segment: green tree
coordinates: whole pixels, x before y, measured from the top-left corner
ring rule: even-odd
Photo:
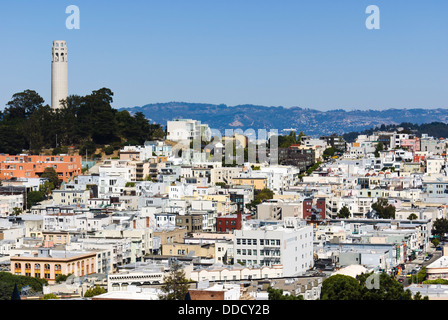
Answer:
[[[52,151],[52,155],[67,154],[68,152],[68,147],[66,146],[59,146],[55,147]]]
[[[97,146],[93,141],[89,140],[82,144],[79,151],[79,154],[84,157],[87,154],[88,157],[92,157],[92,155],[96,152]]]
[[[5,117],[11,119],[26,119],[30,117],[39,107],[43,106],[44,100],[36,91],[32,90],[26,90],[22,92],[17,93],[12,96],[12,100],[8,102],[5,111]]]
[[[278,147],[281,148],[287,148],[294,144],[297,144],[301,141],[297,139],[297,136],[295,131],[291,131],[288,135],[279,135],[278,138]]]
[[[436,279],[432,280],[425,280],[421,282],[424,284],[437,284],[448,285],[448,280],[446,279]]]
[[[407,219],[410,220],[415,220],[419,217],[414,213],[411,213],[408,217]]]
[[[250,210],[254,210],[258,204],[260,204],[265,200],[273,199],[274,193],[273,191],[268,188],[265,188],[261,190],[255,190],[254,193],[254,200],[253,200],[245,206]]]
[[[39,191],[30,191],[27,195],[27,206],[28,210],[30,208],[37,203],[42,201],[44,200],[44,196],[43,192]]]
[[[423,267],[416,275],[412,275],[410,279],[410,283],[421,283],[426,280],[426,267]]]
[[[44,171],[41,175],[41,176],[39,177],[48,179],[51,184],[56,188],[59,188],[60,184],[60,180],[59,179],[58,174],[54,168],[52,167],[46,167]]]
[[[61,283],[66,281],[67,279],[71,274],[72,273],[65,275],[64,274],[60,274],[55,277],[55,282],[57,283]]]
[[[224,182],[218,182],[214,184],[217,186],[219,186],[223,188],[227,186],[228,185]]]
[[[29,286],[35,292],[41,292],[44,285],[48,284],[47,280],[43,279],[40,279],[32,277],[15,275],[9,272],[0,272],[0,300],[11,300],[11,295],[13,291],[16,284],[19,291],[20,291],[22,287]]]
[[[395,219],[395,215],[396,207],[390,204],[389,205],[387,199],[384,199],[380,198],[371,206],[373,210],[375,210],[378,214],[379,218],[384,219]]]
[[[159,297],[160,300],[184,300],[189,288],[188,280],[185,277],[185,273],[181,264],[176,261],[171,264],[169,274],[163,277],[163,284],[161,287],[162,294]]]
[[[369,277],[374,273],[369,273],[365,274],[362,274],[357,277],[362,287],[362,294],[363,300],[412,300],[412,295],[410,290],[405,290],[402,284],[397,281],[394,277],[385,273],[379,274],[379,288],[370,288],[366,285],[366,281],[370,281]]]
[[[103,148],[103,152],[107,155],[109,155],[113,154],[114,150],[115,150],[113,146],[107,146]]]
[[[322,285],[321,294],[321,300],[362,300],[362,288],[359,282],[355,278],[348,276],[339,274],[331,276],[323,281]]]
[[[309,175],[314,171],[318,169],[321,164],[321,162],[316,162],[313,166],[309,167],[306,171],[306,174]]]
[[[437,236],[441,237],[445,234],[448,233],[448,220],[445,218],[439,218],[441,219],[436,219],[433,223],[432,230],[432,234]]]
[[[103,294],[107,292],[108,291],[104,288],[99,286],[95,286],[94,288],[91,288],[86,291],[84,295],[84,297],[91,297]]]
[[[268,294],[268,299],[271,300],[304,300],[303,296],[301,295],[295,296],[297,295],[291,294],[283,294],[283,290],[281,289],[276,289],[270,286],[269,286],[267,290]]]
[[[438,247],[440,243],[440,240],[436,238],[433,238],[431,241],[434,246],[434,247]]]
[[[11,215],[16,216],[20,215],[23,211],[22,208],[15,207],[14,206],[13,211]]]
[[[413,300],[429,300],[429,297],[427,296],[422,297],[421,293],[419,292],[418,292],[414,295]]]
[[[56,295],[52,293],[48,294],[42,295],[44,296],[40,299],[43,300],[58,299],[60,298]]]
[[[52,182],[48,181],[45,181],[44,183],[39,186],[39,192],[40,192],[46,197],[48,197],[55,188]]]
[[[0,153],[17,154],[24,152],[35,154],[40,152],[44,148],[53,148],[53,155],[66,152],[62,146],[74,146],[81,149],[81,155],[85,155],[86,148],[92,146],[101,148],[106,145],[120,144],[122,140],[128,143],[141,144],[154,138],[162,138],[166,135],[163,129],[159,124],[150,124],[141,111],[133,115],[126,111],[118,111],[111,106],[113,93],[109,88],[102,88],[84,96],[72,95],[63,101],[63,107],[56,110],[51,109],[35,91],[29,90],[14,94],[12,98],[8,103],[4,111],[0,111]],[[96,150],[90,150],[89,154],[94,154]]]
[[[323,153],[323,157],[326,158],[333,157],[336,153],[338,151],[337,149],[333,147],[328,147],[330,148],[325,149]]]
[[[337,215],[337,217],[345,219],[350,218],[351,214],[347,206],[345,206],[341,208]]]
[[[376,145],[375,150],[374,154],[376,156],[374,157],[379,157],[380,150],[381,151],[385,150],[384,149],[384,144],[381,142],[380,142]]]

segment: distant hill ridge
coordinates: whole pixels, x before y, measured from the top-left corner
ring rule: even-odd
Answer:
[[[166,121],[185,118],[195,119],[207,124],[212,128],[222,131],[226,129],[277,129],[281,134],[283,129],[294,129],[302,131],[308,135],[317,136],[335,133],[341,134],[369,129],[383,124],[390,125],[397,125],[404,122],[418,124],[437,122],[448,123],[448,109],[425,109],[421,108],[409,109],[361,110],[349,110],[337,109],[326,111],[297,107],[268,106],[252,105],[248,104],[244,105],[230,106],[223,104],[218,105],[203,103],[169,102],[167,103],[155,103],[133,108],[122,108],[118,110],[127,110],[132,113],[141,112],[151,121],[166,126]]]

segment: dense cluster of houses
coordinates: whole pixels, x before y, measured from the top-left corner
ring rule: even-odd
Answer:
[[[266,283],[281,285],[288,292],[302,295],[307,299],[318,299],[323,278],[344,267],[360,265],[370,271],[397,272],[402,266],[430,248],[432,222],[447,215],[448,183],[446,160],[447,143],[442,139],[399,132],[377,132],[369,136],[361,135],[351,144],[336,136],[316,138],[302,136],[300,143],[277,150],[282,161],[276,163],[260,162],[228,166],[220,160],[212,160],[206,148],[196,151],[187,148],[198,136],[209,142],[212,137],[209,127],[195,120],[185,119],[167,122],[167,141],[147,141],[143,146],[124,146],[118,156],[104,159],[83,173],[79,171],[63,175],[62,188],[53,191],[50,198],[27,208],[26,193],[37,189],[46,180],[34,175],[9,179],[2,175],[3,185],[0,190],[0,267],[14,274],[47,279],[46,292],[77,295],[90,286],[101,284],[109,291],[98,299],[139,297],[143,299],[157,299],[157,291],[174,260],[182,263],[186,277],[192,281],[191,296],[212,299],[212,295],[225,299],[266,299]],[[26,161],[35,161],[29,155],[1,156],[1,168],[14,177],[14,168],[33,167]],[[395,216],[386,219],[378,216],[372,205],[382,198],[395,207]],[[221,148],[230,140],[245,147],[250,140],[242,134],[236,134],[222,143],[212,142],[211,147]],[[71,275],[84,281],[56,283],[58,275]],[[254,202],[260,192],[267,189],[273,192],[272,198]],[[39,166],[59,165],[55,160],[39,157]],[[325,157],[324,151],[331,147],[340,151],[340,156]],[[305,171],[317,162],[322,164],[311,173]],[[349,216],[340,217],[341,208],[348,208]],[[58,160],[70,161],[70,155],[58,155]],[[76,159],[76,170],[80,170],[81,159]],[[247,283],[252,283],[258,290],[249,290]],[[12,214],[15,208],[21,208],[21,214]],[[179,145],[188,146],[179,153]],[[64,165],[65,174],[71,165]]]

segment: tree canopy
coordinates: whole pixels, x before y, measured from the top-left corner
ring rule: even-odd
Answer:
[[[113,99],[113,92],[107,88],[101,88],[85,96],[71,95],[64,101],[61,109],[52,109],[35,90],[27,90],[14,94],[3,112],[0,112],[0,153],[17,154],[27,149],[30,153],[37,154],[45,148],[62,148],[62,146],[73,146],[80,148],[89,143],[93,147],[111,144],[117,145],[133,143],[142,144],[147,140],[164,137],[165,133],[162,127],[158,124],[150,124],[141,112],[132,115],[127,111],[119,111],[111,106]]]
[[[368,282],[372,280],[370,277],[373,273],[360,274],[356,279],[352,277],[340,274],[331,276],[323,281],[322,285],[321,296],[321,300],[412,300],[412,292],[408,289],[405,290],[403,285],[397,281],[394,277],[385,273],[377,274],[378,278],[378,287],[368,285]],[[415,300],[422,299],[421,296],[417,296]]]
[[[47,284],[47,281],[44,279],[40,279],[32,277],[14,275],[9,272],[0,272],[0,300],[10,300],[14,290],[14,286],[17,285],[19,292],[21,288],[29,285],[34,292],[41,292],[43,288],[43,285]]]
[[[340,219],[341,218],[345,219],[350,218],[351,214],[350,211],[347,206],[343,206],[345,207],[342,207],[339,211],[337,215]]]
[[[103,294],[107,292],[108,291],[104,288],[99,286],[95,286],[94,288],[91,288],[86,291],[84,295],[84,297],[91,297]]]
[[[265,200],[273,199],[274,193],[273,191],[268,188],[265,188],[261,190],[255,190],[254,193],[254,200],[247,204],[246,207],[249,209],[254,209],[257,205],[262,203]]]
[[[433,222],[432,229],[432,234],[440,237],[447,233],[448,233],[448,219],[444,218],[439,218],[441,219],[437,219]]]
[[[412,295],[410,290],[404,290],[404,286],[400,283],[392,276],[385,273],[379,273],[379,288],[369,288],[366,284],[370,276],[374,273],[361,274],[363,275],[358,276],[358,281],[360,282],[361,288],[362,300],[412,300]]]
[[[396,207],[390,204],[389,205],[387,199],[384,199],[380,198],[376,202],[372,204],[371,208],[376,211],[380,219],[395,219],[395,215]]]
[[[331,276],[323,281],[322,285],[321,294],[321,300],[361,300],[361,287],[358,281],[354,278],[349,276],[339,274]]]

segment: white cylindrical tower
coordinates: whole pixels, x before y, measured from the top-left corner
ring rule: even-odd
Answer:
[[[51,91],[51,106],[54,110],[63,107],[60,101],[66,99],[68,96],[68,70],[67,47],[65,41],[53,41],[52,52],[52,68]]]

